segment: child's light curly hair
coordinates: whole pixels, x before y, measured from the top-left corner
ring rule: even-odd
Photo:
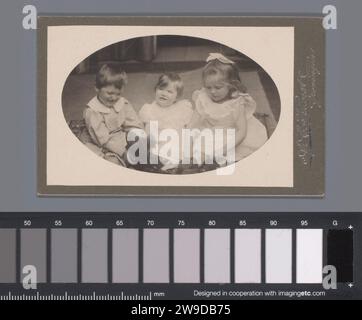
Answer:
[[[203,69],[202,76],[204,80],[207,76],[214,75],[221,75],[224,79],[231,87],[232,92],[238,91],[242,93],[246,93],[247,91],[246,87],[243,84],[240,77],[238,69],[234,63],[226,58],[221,61],[218,57],[213,59],[209,59],[206,65]]]
[[[100,89],[109,85],[114,85],[117,89],[121,89],[126,85],[127,81],[127,76],[125,72],[119,63],[106,63],[101,66],[96,75],[96,84],[95,84],[97,89]]]
[[[155,91],[157,89],[162,89],[166,88],[169,84],[173,83],[175,87],[177,92],[177,98],[179,98],[182,96],[184,88],[183,82],[181,78],[178,74],[173,72],[171,72],[167,73],[161,74],[155,87]]]

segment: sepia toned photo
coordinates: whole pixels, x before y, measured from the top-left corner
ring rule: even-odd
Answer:
[[[323,129],[323,90],[322,75],[323,43],[315,43],[300,31],[309,27],[319,31],[323,41],[323,33],[318,27],[319,18],[297,20],[269,18],[223,18],[229,25],[224,25],[216,18],[175,18],[94,18],[41,17],[39,21],[41,28],[39,43],[41,65],[39,87],[39,139],[39,194],[140,195],[294,195],[323,195],[323,134],[308,136],[309,142],[313,137],[313,150],[304,140],[306,127]],[[306,181],[302,170],[313,171],[310,177],[321,181]],[[305,55],[294,50],[301,47]],[[313,108],[310,93],[314,93]]]
[[[280,101],[278,91],[270,76],[257,64],[245,55],[221,44],[199,38],[180,36],[153,36],[132,39],[113,44],[96,52],[80,63],[68,77],[62,95],[62,105],[65,118],[72,132],[91,150],[104,159],[127,168],[150,172],[172,174],[188,174],[202,172],[220,167],[214,154],[208,159],[193,161],[183,164],[180,158],[175,161],[165,151],[163,157],[158,154],[153,155],[156,161],[151,162],[151,152],[155,153],[154,148],[160,151],[167,140],[151,146],[150,140],[159,135],[162,129],[173,129],[178,135],[175,149],[182,149],[182,129],[200,129],[193,142],[196,143],[203,129],[234,129],[239,136],[235,144],[227,149],[235,148],[235,161],[240,161],[261,147],[273,133],[280,115]],[[145,150],[146,160],[130,162],[132,156],[127,154],[130,143],[127,139],[127,134],[133,128],[144,130]],[[195,160],[196,147],[193,153],[189,160]],[[215,140],[215,136],[210,135],[210,144]],[[152,138],[152,123],[156,129]],[[187,151],[180,150],[181,155]]]

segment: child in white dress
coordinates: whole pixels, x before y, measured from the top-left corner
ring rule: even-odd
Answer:
[[[193,110],[191,102],[185,99],[180,99],[183,92],[183,82],[177,73],[167,73],[160,76],[155,88],[155,99],[152,103],[143,105],[139,113],[140,118],[145,125],[146,131],[148,135],[152,134],[150,131],[150,121],[156,122],[158,126],[158,133],[165,129],[175,129],[180,139],[178,145],[179,151],[179,155],[178,159],[174,159],[165,155],[160,156],[159,152],[162,147],[162,142],[152,148],[150,152],[155,154],[159,157],[161,164],[161,170],[165,171],[176,168],[181,161],[182,155],[182,129],[186,128],[192,118]]]
[[[261,147],[267,140],[267,134],[266,129],[262,123],[253,115],[256,109],[256,104],[252,97],[247,93],[241,82],[238,70],[233,62],[222,55],[217,53],[211,53],[208,58],[202,74],[203,80],[203,88],[194,92],[193,97],[195,104],[195,112],[189,127],[203,129],[207,128],[210,129],[235,129],[235,145],[231,146],[227,145],[224,138],[223,153],[225,154],[230,147],[235,148],[235,161],[243,159]]]

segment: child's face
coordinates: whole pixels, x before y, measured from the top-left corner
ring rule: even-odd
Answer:
[[[230,97],[230,86],[225,80],[223,76],[217,74],[213,75],[209,75],[205,77],[204,82],[204,86],[208,95],[212,101],[217,102],[222,102]]]
[[[162,88],[156,88],[155,95],[155,99],[157,104],[162,107],[168,107],[170,106],[176,101],[177,97],[177,90],[174,84],[173,83],[169,83],[166,87]]]
[[[113,85],[109,85],[98,89],[97,90],[98,98],[103,105],[111,109],[114,105],[121,97],[122,90],[117,88]]]

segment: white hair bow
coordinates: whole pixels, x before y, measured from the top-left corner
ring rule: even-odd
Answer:
[[[206,58],[206,62],[209,62],[213,60],[218,60],[223,63],[228,64],[234,64],[234,62],[230,60],[221,54],[219,53],[210,53],[207,59]]]

